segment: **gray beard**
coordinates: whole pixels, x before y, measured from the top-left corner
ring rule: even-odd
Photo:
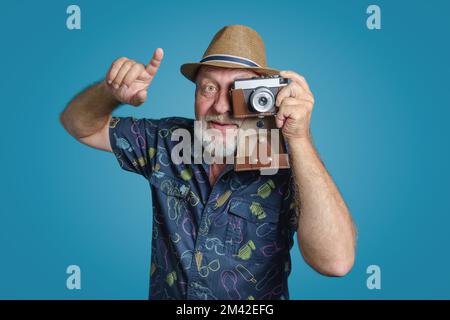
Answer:
[[[235,135],[231,142],[230,139],[226,139],[226,144],[223,138],[214,140],[211,138],[214,136],[209,133],[215,129],[207,129],[207,122],[205,119],[201,119],[202,123],[201,130],[196,130],[194,131],[196,139],[202,142],[202,145],[205,153],[206,153],[211,157],[223,158],[234,155],[237,145],[236,141],[237,139]]]

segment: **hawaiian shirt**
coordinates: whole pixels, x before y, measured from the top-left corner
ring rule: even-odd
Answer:
[[[293,236],[296,231],[297,219],[294,208],[291,169],[280,170],[274,175],[263,175],[258,171],[235,172],[232,165],[228,165],[212,187],[209,182],[209,165],[203,162],[175,165],[171,160],[171,151],[180,141],[172,141],[171,136],[176,129],[185,128],[193,138],[194,120],[175,117],[160,119],[137,119],[130,117],[112,117],[109,132],[112,149],[122,169],[141,175],[147,179],[151,188],[153,208],[149,299],[188,299],[192,300],[215,299],[251,300],[256,299],[289,299],[287,280],[291,269],[290,250],[293,245]]]

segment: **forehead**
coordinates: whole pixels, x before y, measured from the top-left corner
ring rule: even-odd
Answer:
[[[204,79],[209,79],[218,81],[222,80],[240,78],[245,77],[249,77],[258,76],[258,73],[251,70],[243,69],[222,68],[218,67],[202,66],[198,72],[197,77],[197,81]]]

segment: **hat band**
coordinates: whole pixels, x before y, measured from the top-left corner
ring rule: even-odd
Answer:
[[[200,62],[217,61],[226,62],[230,62],[250,67],[260,67],[260,65],[259,65],[253,61],[252,60],[241,57],[229,55],[225,55],[224,54],[220,55],[210,55],[203,58]]]

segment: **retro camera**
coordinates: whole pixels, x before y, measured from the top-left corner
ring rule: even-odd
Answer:
[[[231,91],[233,106],[233,114],[235,118],[261,117],[276,114],[276,108],[275,103],[277,95],[280,89],[288,84],[288,79],[275,75],[276,76],[262,77],[258,77],[236,80],[233,85]]]
[[[267,77],[258,77],[235,80],[230,91],[232,106],[233,117],[243,119],[242,125],[239,129],[237,136],[237,152],[235,158],[235,171],[261,170],[261,172],[270,172],[275,168],[275,174],[278,169],[289,168],[289,160],[284,140],[279,129],[275,126],[275,117],[277,110],[275,103],[277,95],[282,88],[288,84],[288,79],[276,75]]]

